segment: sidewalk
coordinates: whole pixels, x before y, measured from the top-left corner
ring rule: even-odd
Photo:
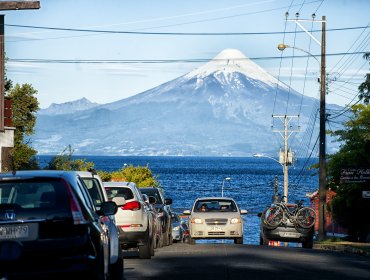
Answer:
[[[363,255],[367,257],[370,257],[370,243],[358,243],[343,241],[339,242],[321,242],[323,243],[314,242],[313,249],[328,250],[346,252]]]

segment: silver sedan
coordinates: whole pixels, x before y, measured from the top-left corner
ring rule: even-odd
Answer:
[[[196,199],[191,210],[185,210],[184,214],[189,216],[189,227],[190,233],[189,244],[195,244],[195,239],[233,239],[235,244],[243,244],[243,222],[241,214],[246,214],[247,210],[240,210],[235,202],[232,198],[222,197],[204,197]]]

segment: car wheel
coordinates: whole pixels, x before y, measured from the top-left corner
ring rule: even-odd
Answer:
[[[313,247],[313,240],[311,239],[312,240],[308,240],[304,242],[302,242],[302,248],[312,249]]]
[[[169,237],[166,231],[164,234],[163,232],[163,246],[168,246],[169,244]]]
[[[143,245],[139,246],[139,258],[142,259],[150,259],[151,257],[151,245],[149,240],[147,240]]]
[[[89,273],[90,277],[89,277],[90,279],[99,280],[104,280],[108,279],[108,278],[105,272],[104,257],[104,251],[102,247],[99,252],[99,254],[98,256],[97,254],[96,261],[93,266]]]
[[[162,233],[159,237],[157,245],[157,248],[162,248],[163,246],[163,236]]]
[[[172,245],[173,243],[173,237],[171,232],[169,235],[169,245]]]
[[[243,237],[239,237],[241,238],[234,238],[234,244],[243,244]]]
[[[124,270],[123,261],[123,256],[121,248],[120,250],[119,255],[116,263],[110,265],[109,270],[109,279],[112,280],[121,280],[123,277],[123,268]]]
[[[196,243],[194,238],[189,237],[189,241],[188,241],[190,245],[195,245],[195,243]]]
[[[155,241],[156,243],[155,239],[151,239],[150,242],[150,252],[151,256],[154,256],[155,255],[154,246]]]
[[[263,236],[262,241],[262,245],[269,245],[269,239],[266,238],[266,236]]]

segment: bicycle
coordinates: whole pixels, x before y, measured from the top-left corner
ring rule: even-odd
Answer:
[[[263,222],[266,227],[270,229],[274,229],[284,222],[284,225],[288,219],[295,227],[307,229],[312,227],[315,223],[316,219],[316,215],[315,211],[311,208],[302,206],[302,201],[300,201],[294,209],[290,210],[287,205],[283,202],[278,202],[273,205],[264,211],[263,216]]]

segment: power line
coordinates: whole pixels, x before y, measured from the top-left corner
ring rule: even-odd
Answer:
[[[227,61],[227,59],[212,59],[208,58],[194,59],[38,59],[16,58],[8,58],[7,61],[9,62],[40,63],[44,63],[77,64],[98,64],[102,63],[121,64],[140,64],[138,63],[147,64],[175,63],[200,63],[209,62],[210,60],[217,61]],[[281,56],[272,56],[268,57],[257,57],[234,59],[235,60],[247,60],[245,59],[254,60],[266,60],[281,59]],[[331,56],[352,55],[356,54],[361,55],[365,54],[367,52],[355,52],[351,53],[336,53],[326,54],[326,56]],[[301,55],[299,56],[295,56],[293,58],[307,58],[307,55]],[[291,59],[293,56],[288,56],[284,56],[283,59]],[[319,57],[321,55],[311,55]]]
[[[119,34],[136,35],[152,35],[175,36],[234,36],[257,35],[272,35],[285,34],[281,31],[265,32],[157,32],[135,31],[126,31],[104,30],[89,29],[69,28],[55,27],[37,26],[23,25],[9,24],[5,24],[5,26],[12,27],[24,28],[37,29],[49,30],[60,31],[81,32],[98,33]],[[327,31],[344,31],[360,29],[366,29],[370,26],[358,26],[356,27],[351,27],[339,28],[327,29]],[[286,34],[293,33],[304,33],[304,31],[296,31],[298,32],[290,31],[286,32]],[[312,30],[312,32],[321,32],[321,30]],[[36,38],[32,40],[37,40]]]

